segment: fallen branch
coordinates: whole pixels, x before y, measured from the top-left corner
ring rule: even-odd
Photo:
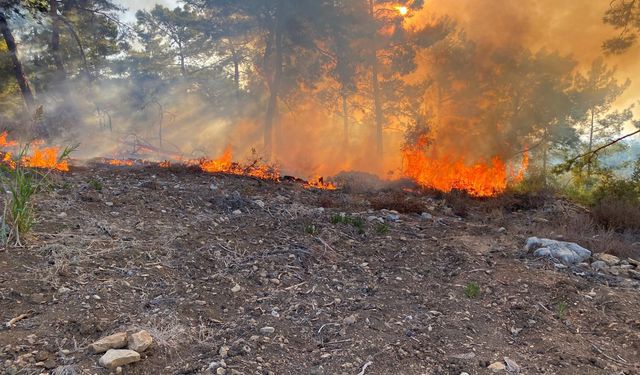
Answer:
[[[29,317],[29,314],[22,314],[18,316],[14,318],[13,318],[6,323],[6,327],[10,328],[14,327],[14,326],[16,323]]]
[[[609,142],[608,143],[588,152],[584,153],[573,158],[569,159],[560,165],[567,170],[571,168],[575,162],[583,158],[587,158],[587,163],[591,163],[591,161],[598,153],[604,149],[609,147],[625,139],[633,136],[640,133],[640,129],[633,132],[620,137]]]
[[[599,353],[608,359],[613,361],[619,364],[627,364],[628,362],[624,359],[618,355],[618,358],[615,358],[610,356],[605,353],[599,348],[595,345],[596,344],[591,343],[592,347]]]
[[[369,361],[363,365],[362,370],[356,375],[364,375],[367,368],[373,364],[373,362]]]

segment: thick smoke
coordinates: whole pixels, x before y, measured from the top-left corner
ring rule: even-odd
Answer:
[[[600,21],[608,5],[606,1],[585,2],[545,0],[526,0],[515,2],[500,2],[489,0],[461,0],[457,1],[428,1],[424,9],[404,22],[416,27],[429,23],[440,16],[449,16],[458,27],[452,34],[460,53],[454,60],[440,60],[438,55],[442,42],[420,53],[417,71],[406,78],[409,83],[442,74],[441,83],[452,82],[451,98],[439,100],[436,84],[432,84],[424,94],[424,110],[431,115],[427,122],[431,130],[431,156],[449,155],[470,162],[485,160],[497,155],[509,159],[528,147],[527,136],[535,131],[531,118],[514,118],[509,121],[500,118],[502,104],[493,96],[500,84],[487,79],[500,70],[499,77],[525,89],[531,76],[525,76],[519,59],[529,55],[543,54],[542,64],[550,64],[561,74],[572,71],[573,66],[566,66],[568,60],[574,61],[578,70],[588,67],[592,60],[602,55],[601,43],[615,33]],[[215,157],[229,145],[233,146],[235,160],[242,161],[258,158],[262,151],[262,128],[265,105],[264,99],[250,98],[229,108],[208,99],[207,93],[179,81],[164,87],[154,101],[139,97],[138,88],[125,80],[108,83],[96,83],[90,88],[75,87],[73,114],[81,126],[70,126],[58,143],[82,143],[77,157],[130,157],[146,145],[153,146],[145,154],[157,159]],[[342,120],[335,109],[318,100],[312,88],[297,95],[309,98],[292,104],[284,102],[280,107],[280,124],[275,128],[274,161],[287,173],[302,177],[327,176],[346,170],[368,171],[387,177],[390,172],[397,176],[402,166],[402,147],[405,140],[404,124],[389,122],[385,131],[385,158],[374,163],[374,127],[369,116],[355,110],[350,126],[348,146],[344,141]],[[640,65],[635,63],[633,53],[607,59],[609,65],[618,65],[620,77],[633,76],[640,72]],[[640,81],[634,83],[620,101],[621,106],[627,104],[640,90]],[[363,95],[354,98],[361,103],[350,103],[353,108],[366,108],[371,105]],[[137,8],[151,6],[153,2],[124,2],[124,6]],[[531,104],[540,106],[564,105],[553,101]],[[234,91],[221,82],[220,91]],[[482,87],[474,87],[479,78],[485,79]]]

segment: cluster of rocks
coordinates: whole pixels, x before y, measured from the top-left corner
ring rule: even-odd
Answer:
[[[629,258],[623,259],[613,255],[604,253],[592,253],[590,250],[586,249],[575,243],[542,238],[532,237],[527,240],[525,250],[537,257],[552,259],[558,268],[577,267],[583,270],[588,270],[596,273],[618,277],[640,280],[640,261]]]
[[[150,348],[153,342],[152,336],[146,330],[142,330],[134,333],[120,332],[103,338],[89,345],[89,350],[95,354],[100,354],[104,353],[99,360],[99,364],[103,367],[111,369],[116,369],[117,374],[122,371],[121,367],[141,360],[141,353]]]

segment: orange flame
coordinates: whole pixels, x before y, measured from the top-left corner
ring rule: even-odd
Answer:
[[[59,153],[60,149],[57,147],[40,147],[45,144],[43,140],[37,140],[30,143],[29,148],[30,154],[23,157],[20,161],[21,165],[30,168],[51,169],[61,171],[69,171],[68,160],[59,161]],[[7,140],[8,136],[7,131],[0,133],[0,148],[14,148],[18,146],[18,142]],[[2,162],[12,168],[16,168],[16,163],[13,158],[13,154],[9,151],[3,151]]]
[[[304,186],[306,187],[304,188],[312,188],[326,190],[336,190],[337,188],[335,184],[330,182],[326,182],[323,177],[317,177],[312,180],[308,181]]]
[[[47,169],[54,169],[60,171],[69,171],[68,160],[59,161],[59,147],[46,147],[41,149],[36,146],[33,146],[31,151],[31,155],[23,157],[22,162],[25,167]]]
[[[516,182],[521,181],[528,166],[528,154],[524,154],[522,164],[516,174],[512,170],[508,173],[507,163],[497,156],[492,157],[490,161],[478,162],[471,164],[465,163],[464,158],[447,156],[438,158],[429,157],[424,152],[424,147],[427,143],[426,137],[422,137],[414,146],[406,148],[403,152],[404,160],[404,172],[406,176],[411,178],[423,187],[432,188],[445,192],[449,192],[455,189],[467,191],[471,196],[484,197],[495,196],[505,190],[510,179]]]
[[[249,176],[261,179],[270,180],[280,180],[280,172],[273,166],[259,163],[257,160],[248,165],[243,165],[233,162],[232,148],[228,145],[221,156],[213,160],[203,159],[197,163],[204,172],[213,173],[224,173]]]
[[[134,165],[134,161],[129,159],[110,159],[106,161],[108,163],[107,164],[115,166],[132,166]]]

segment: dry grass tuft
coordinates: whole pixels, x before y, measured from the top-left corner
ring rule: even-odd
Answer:
[[[614,199],[605,199],[594,206],[592,210],[592,214],[595,220],[600,224],[612,230],[620,231],[631,230],[640,230],[640,205],[634,202]]]
[[[376,210],[386,209],[398,211],[398,212],[407,214],[414,213],[423,213],[426,209],[424,202],[420,198],[401,191],[393,191],[395,192],[382,193],[370,199],[371,206]]]

